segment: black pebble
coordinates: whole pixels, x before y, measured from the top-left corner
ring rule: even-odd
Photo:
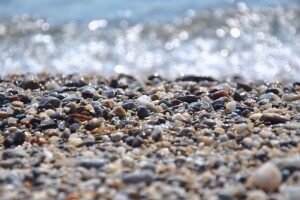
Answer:
[[[194,95],[187,95],[183,96],[177,97],[177,101],[178,100],[189,103],[196,102],[198,101],[198,97]]]
[[[232,96],[235,101],[244,101],[244,99],[239,93],[235,92],[234,93]]]
[[[85,98],[93,98],[94,94],[96,91],[95,89],[89,86],[87,86],[83,88],[81,92],[82,93],[82,97]]]
[[[21,145],[25,142],[26,136],[24,132],[22,131],[18,131],[14,132],[8,135],[5,139],[3,143],[3,145],[7,148],[13,147],[14,146]]]
[[[141,106],[137,107],[137,114],[140,119],[143,119],[147,117],[148,115],[149,117],[149,112],[144,106]]]
[[[135,105],[132,100],[127,100],[122,103],[122,107],[126,110],[132,110],[135,106]]]
[[[51,109],[60,107],[61,102],[58,98],[49,96],[47,97],[45,97],[41,99],[39,106],[39,108]]]
[[[23,80],[23,82],[22,80],[18,86],[24,89],[31,89],[31,90],[40,88],[40,87],[39,83],[34,80]]]

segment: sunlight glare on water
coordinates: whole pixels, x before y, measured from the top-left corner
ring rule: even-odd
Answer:
[[[50,20],[25,14],[19,15],[7,20],[0,20],[0,53],[1,73],[49,71],[55,73],[97,73],[103,75],[111,75],[115,73],[122,73],[133,74],[143,78],[156,72],[167,78],[173,79],[180,74],[208,75],[218,78],[230,77],[238,75],[253,80],[261,79],[266,80],[297,81],[300,74],[300,7],[296,5],[292,6],[279,6],[255,8],[250,8],[244,3],[238,3],[231,9],[187,9],[184,14],[171,20],[158,20],[138,21],[133,17],[137,14],[129,10],[124,10],[122,18],[102,18],[79,22],[73,20],[62,24],[52,24]]]

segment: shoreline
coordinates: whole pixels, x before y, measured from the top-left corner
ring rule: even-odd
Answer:
[[[51,75],[42,73],[38,75],[11,75],[0,80],[0,156],[0,196],[5,199],[187,199],[297,199],[300,195],[299,177],[300,163],[300,83],[283,84],[279,82],[255,84],[247,83],[240,79],[235,82],[223,82],[208,77],[186,76],[180,77],[175,81],[168,81],[157,75],[151,76],[144,83],[130,75],[116,75],[108,79],[96,76],[64,75]]]

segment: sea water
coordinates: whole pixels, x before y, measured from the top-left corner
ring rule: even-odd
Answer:
[[[235,76],[240,76],[253,81],[259,80],[276,81],[300,81],[300,2],[296,0],[264,0],[258,1],[212,0],[208,1],[180,0],[173,1],[163,0],[114,0],[110,1],[102,0],[0,0],[0,74],[48,71],[52,73],[88,73],[109,76],[115,73],[121,73],[132,74],[145,79],[149,74],[157,73],[166,78],[173,79],[180,75],[189,74],[219,78],[231,78]]]

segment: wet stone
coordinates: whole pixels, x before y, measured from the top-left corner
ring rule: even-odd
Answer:
[[[83,87],[83,88],[81,92],[83,98],[93,98],[94,94],[96,91],[93,87],[87,86]]]
[[[107,90],[106,92],[107,98],[112,98],[116,97],[117,93],[116,90]]]
[[[51,109],[60,107],[61,103],[61,102],[58,98],[49,96],[47,97],[45,97],[41,99],[39,104],[39,108]]]

